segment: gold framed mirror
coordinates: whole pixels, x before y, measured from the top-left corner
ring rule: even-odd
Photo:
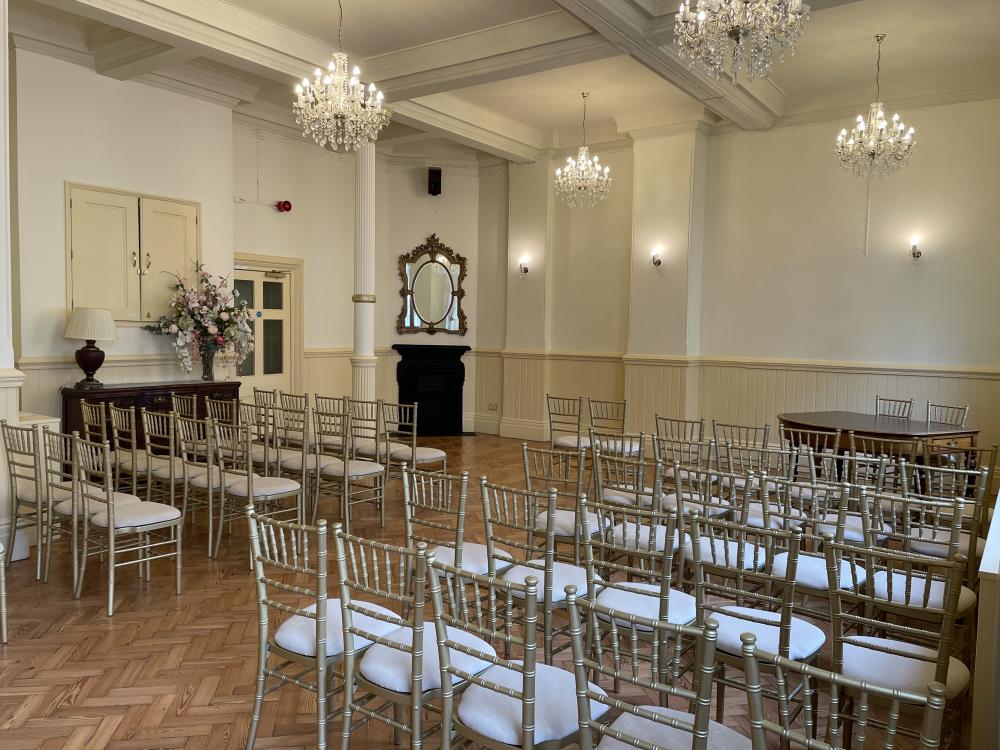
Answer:
[[[461,304],[465,294],[463,283],[467,273],[466,258],[440,242],[435,234],[431,234],[424,243],[399,258],[399,272],[402,283],[402,308],[397,319],[397,332],[401,334],[422,332],[432,334],[440,332],[463,335],[467,333],[467,319]]]

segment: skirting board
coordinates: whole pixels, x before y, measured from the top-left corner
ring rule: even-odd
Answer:
[[[540,421],[535,421],[504,418],[500,420],[499,436],[526,440],[543,441],[547,440],[547,423]]]

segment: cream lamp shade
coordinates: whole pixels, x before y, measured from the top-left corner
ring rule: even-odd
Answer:
[[[74,308],[64,334],[65,338],[89,341],[111,341],[117,338],[116,329],[110,309],[96,308]]]

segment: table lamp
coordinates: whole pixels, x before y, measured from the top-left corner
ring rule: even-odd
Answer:
[[[115,325],[110,310],[101,308],[74,308],[66,329],[64,336],[69,339],[83,340],[86,344],[75,352],[75,361],[87,377],[77,383],[75,387],[85,389],[102,387],[102,385],[94,376],[105,360],[105,352],[96,346],[96,341],[109,341],[117,338]]]

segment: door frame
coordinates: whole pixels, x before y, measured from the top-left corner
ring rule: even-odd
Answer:
[[[286,272],[289,276],[289,286],[292,303],[289,309],[290,321],[290,360],[289,364],[291,389],[295,392],[302,392],[304,376],[304,262],[302,258],[286,257],[243,252],[234,252],[234,270],[258,271],[262,272],[275,271]]]

